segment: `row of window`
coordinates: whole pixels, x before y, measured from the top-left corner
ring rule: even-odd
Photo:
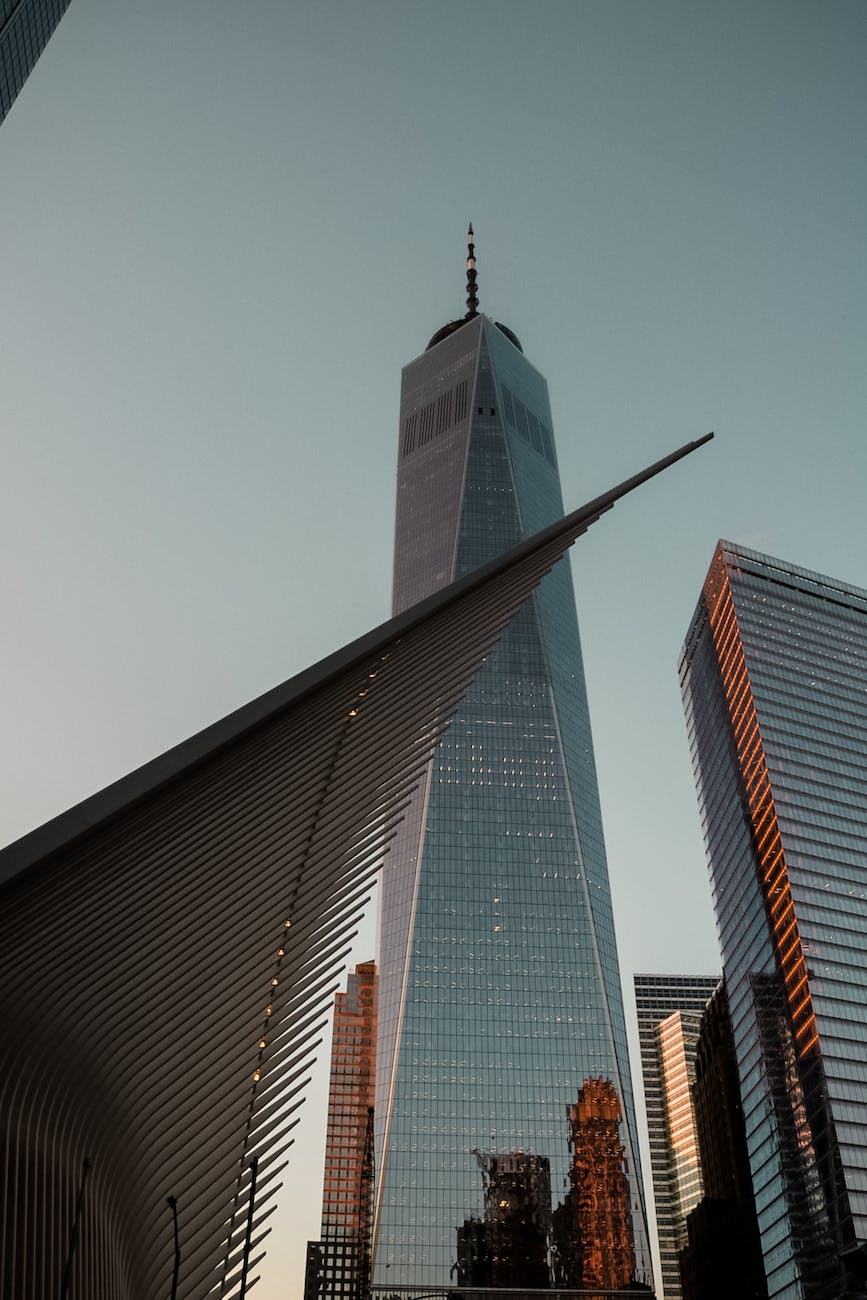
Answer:
[[[506,385],[502,385],[503,400],[506,419],[511,428],[516,431],[522,439],[553,466],[555,461],[551,432],[524,404]]]
[[[403,456],[407,456],[464,419],[468,414],[469,379],[463,379],[452,389],[441,394],[406,417],[404,424],[401,452]]]

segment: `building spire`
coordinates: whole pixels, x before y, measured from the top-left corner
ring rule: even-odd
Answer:
[[[468,242],[467,263],[467,295],[466,304],[468,308],[465,319],[470,319],[478,315],[477,277],[475,256],[474,235],[472,224],[470,222],[467,237]]]

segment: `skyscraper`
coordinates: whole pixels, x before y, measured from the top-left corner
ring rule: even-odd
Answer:
[[[682,689],[712,878],[750,1161],[769,1296],[819,1300],[864,1294],[867,1232],[867,796],[867,592],[721,541],[717,548],[684,647],[681,668]]]
[[[677,1300],[681,1293],[678,1253],[685,1241],[685,1219],[702,1194],[693,1110],[689,1090],[693,1075],[696,1044],[701,1014],[719,981],[718,977],[653,974],[639,974],[634,977],[640,1047],[660,1260],[662,1290],[660,1300]]]
[[[0,0],[0,123],[4,119],[68,5],[69,0]]]
[[[694,1110],[704,1195],[687,1219],[687,1242],[679,1256],[682,1296],[687,1300],[768,1300],[753,1193],[737,1070],[725,984],[721,981],[703,1013],[695,1056]]]
[[[617,1098],[633,1246],[626,1272],[644,1279],[649,1269],[623,1008],[590,727],[573,593],[568,567],[559,563],[513,622],[473,682],[427,771],[387,866],[382,889],[377,1104],[378,1197],[375,1230],[375,1282],[384,1285],[447,1285],[482,1213],[476,1158],[528,1154],[548,1161],[554,1201],[569,1190],[571,1112],[588,1080],[603,1080]],[[467,314],[436,332],[424,353],[404,368],[401,394],[393,603],[395,613],[476,568],[563,513],[547,386],[510,329],[478,313],[474,248],[470,231]]]
[[[373,1113],[375,1086],[376,970],[374,962],[362,963],[347,977],[347,992],[337,994],[335,1000],[326,1139],[321,1239],[308,1267],[308,1291],[329,1300],[363,1300],[368,1293],[373,1199],[374,1150]],[[315,1291],[309,1283],[314,1269],[319,1283]]]

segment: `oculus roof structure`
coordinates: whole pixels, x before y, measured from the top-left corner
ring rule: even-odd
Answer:
[[[0,955],[3,1037],[0,1043],[0,1193],[3,1223],[1,1299],[148,1300],[169,1296],[243,1296],[263,1253],[269,1217],[332,995],[376,871],[433,749],[469,681],[519,606],[575,539],[621,497],[707,441],[711,434],[680,449],[467,577],[453,584],[0,852]]]

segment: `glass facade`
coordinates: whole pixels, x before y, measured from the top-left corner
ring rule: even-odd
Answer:
[[[4,119],[68,5],[69,0],[0,0],[0,123]]]
[[[561,562],[520,612],[469,688],[385,865],[380,922],[380,985],[376,1115],[378,1184],[374,1270],[376,1286],[441,1287],[475,1268],[502,1278],[513,1195],[524,1205],[533,1278],[549,1277],[553,1262],[549,1222],[567,1199],[575,1164],[573,1110],[591,1082],[610,1088],[623,1188],[610,1210],[622,1240],[624,1203],[630,1226],[626,1272],[643,1280],[649,1271],[622,1000],[587,703],[570,572]],[[402,372],[393,610],[399,611],[563,515],[546,384],[512,338],[487,317],[476,316],[432,346]],[[514,1188],[498,1219],[489,1188],[506,1170]]]
[[[662,1300],[679,1300],[681,1289],[678,1253],[685,1243],[685,1219],[701,1196],[702,1188],[690,1086],[694,1080],[695,1053],[701,1014],[719,982],[719,977],[655,974],[638,974],[634,980],[660,1262]]]
[[[726,543],[719,544],[687,639],[681,665],[682,688],[710,865],[729,1001],[754,1192],[769,1296],[818,1300],[865,1294],[857,1246],[867,1240],[867,790],[867,592]]]

